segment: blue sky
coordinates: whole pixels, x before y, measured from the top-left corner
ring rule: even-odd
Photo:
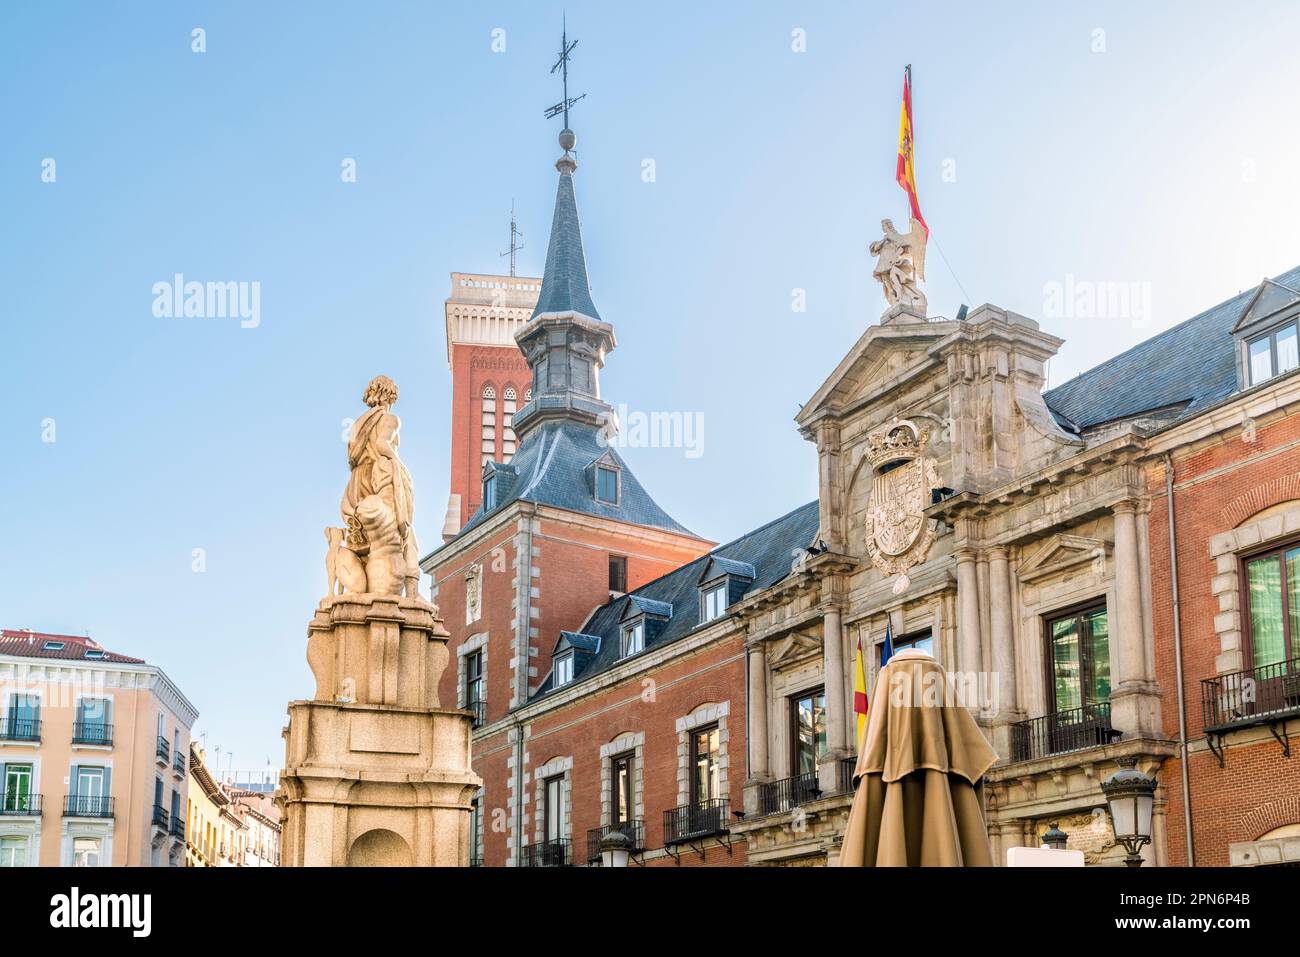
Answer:
[[[4,292],[0,469],[7,560],[0,581],[0,626],[89,634],[110,648],[158,662],[202,711],[197,729],[239,769],[280,763],[286,701],[311,693],[304,630],[324,586],[322,527],[334,523],[346,474],[341,419],[357,414],[365,381],[382,371],[400,384],[404,458],[416,479],[417,529],[426,549],[437,540],[447,496],[449,397],[442,310],[451,271],[502,271],[512,197],[526,238],[519,272],[540,275],[554,194],[557,123],[541,115],[561,94],[551,75],[563,9],[577,39],[571,90],[588,94],[572,115],[579,138],[577,188],[595,301],[620,338],[602,377],[606,398],[634,409],[703,413],[703,455],[662,448],[623,451],[667,511],[703,535],[724,541],[816,496],[815,455],[791,419],[884,305],[865,254],[883,216],[905,222],[905,196],[892,181],[902,66],[913,63],[919,195],[933,235],[926,286],[932,315],[988,301],[1035,317],[1068,341],[1050,369],[1054,384],[1300,260],[1299,126],[1294,122],[1300,6],[1289,3],[1012,4],[798,2],[630,5],[570,3],[51,3],[0,7],[0,278]],[[181,272],[189,279],[260,283],[261,321],[154,317],[152,286]],[[1120,315],[1045,314],[1049,288],[1078,282],[1136,289],[1148,307]],[[207,53],[191,53],[192,28],[206,30]],[[341,182],[341,162],[356,159],[357,182]],[[792,311],[792,290],[805,289],[807,312]],[[805,30],[806,52],[792,51],[793,30]],[[193,549],[205,550],[206,571],[192,571]],[[642,181],[643,160],[655,160],[655,182]],[[42,182],[44,160],[55,160],[56,181]],[[505,52],[492,52],[495,28],[505,30]]]

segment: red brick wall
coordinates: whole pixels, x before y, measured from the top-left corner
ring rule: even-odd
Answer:
[[[1214,676],[1220,641],[1213,624],[1220,607],[1210,588],[1216,569],[1209,548],[1210,538],[1239,525],[1264,508],[1300,497],[1300,449],[1284,447],[1300,439],[1300,416],[1291,416],[1259,428],[1249,442],[1240,430],[1225,434],[1217,442],[1174,455],[1175,499],[1187,733],[1191,742],[1202,741],[1201,680]],[[1223,770],[1209,752],[1193,753],[1188,764],[1197,866],[1226,866],[1229,843],[1252,840],[1279,824],[1300,822],[1300,813],[1292,813],[1290,820],[1262,826],[1268,818],[1289,813],[1286,804],[1259,811],[1300,792],[1300,758],[1286,760],[1278,743],[1270,738],[1263,743],[1228,748]],[[1149,518],[1153,623],[1157,676],[1164,693],[1162,717],[1166,733],[1175,740],[1178,732],[1168,529],[1163,469],[1155,467],[1148,474],[1152,506]],[[1160,774],[1168,797],[1169,857],[1172,865],[1187,865],[1187,852],[1179,760],[1168,761]]]
[[[482,440],[482,392],[489,383],[496,389],[496,448],[494,458],[500,461],[502,454],[502,431],[504,426],[503,397],[506,388],[512,386],[517,390],[517,407],[522,407],[524,394],[531,384],[531,373],[521,352],[515,347],[468,344],[453,344],[451,359],[453,373],[451,434],[452,438],[450,492],[461,495],[460,526],[464,525],[481,504]]]

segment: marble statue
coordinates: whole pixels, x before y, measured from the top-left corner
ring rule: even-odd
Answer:
[[[884,236],[870,245],[870,253],[878,258],[872,276],[882,284],[888,304],[892,307],[901,305],[910,307],[924,315],[927,305],[927,300],[918,283],[924,280],[926,234],[923,226],[914,218],[908,235],[899,233],[890,219],[883,219],[881,225]]]
[[[391,379],[378,375],[369,383],[362,398],[370,409],[353,424],[348,440],[347,453],[351,474],[340,505],[345,529],[327,528],[327,572],[330,595],[339,587],[345,593],[374,593],[418,598],[418,547],[413,527],[413,490],[411,476],[398,456],[400,420],[391,410],[399,391]]]

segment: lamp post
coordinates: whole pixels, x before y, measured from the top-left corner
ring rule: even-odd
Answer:
[[[1067,845],[1068,836],[1064,831],[1060,829],[1057,823],[1053,822],[1048,830],[1040,838],[1041,844],[1054,850],[1065,850]]]
[[[1157,783],[1154,778],[1136,769],[1136,760],[1132,757],[1122,757],[1116,760],[1121,767],[1100,785],[1109,806],[1115,838],[1127,851],[1125,862],[1128,867],[1138,867],[1143,864],[1139,849],[1151,841],[1154,796]]]
[[[619,830],[613,830],[601,839],[599,846],[601,857],[602,867],[618,867],[627,868],[629,859],[631,843],[627,835]]]

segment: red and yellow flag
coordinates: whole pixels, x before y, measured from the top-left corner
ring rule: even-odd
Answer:
[[[901,112],[900,131],[896,173],[896,180],[909,196],[911,217],[922,225],[928,239],[929,231],[920,211],[915,175],[914,160],[914,133],[910,83],[911,69],[909,64],[906,69]]]
[[[868,702],[867,683],[863,648],[860,634],[857,639],[855,662],[853,708],[855,713],[858,750],[860,751],[867,723]]]

